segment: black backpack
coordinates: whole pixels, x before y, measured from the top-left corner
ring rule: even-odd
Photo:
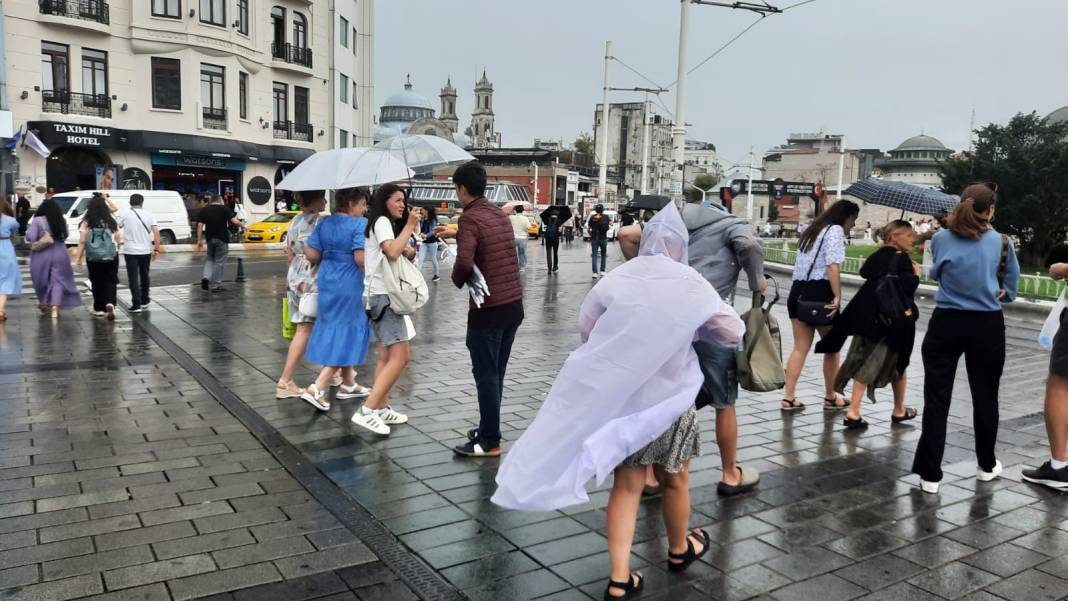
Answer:
[[[885,272],[878,279],[875,290],[877,309],[877,319],[880,324],[889,329],[900,329],[908,326],[917,318],[917,309],[912,298],[904,292],[896,267],[900,257],[895,257]],[[908,257],[905,253],[899,254]]]

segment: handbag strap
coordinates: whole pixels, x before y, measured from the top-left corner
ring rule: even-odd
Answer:
[[[1009,237],[1005,234],[1001,234],[1001,251],[999,264],[997,272],[997,276],[999,287],[1003,289],[1003,281],[1006,274],[1008,260],[1009,242]]]
[[[805,290],[810,282],[810,277],[814,268],[816,260],[819,258],[821,249],[827,233],[832,226],[829,226],[820,233],[817,248],[813,255],[811,263],[802,286],[801,292],[798,296],[798,301],[803,299]]]

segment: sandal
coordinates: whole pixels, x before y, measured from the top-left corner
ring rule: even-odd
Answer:
[[[805,407],[805,405],[796,399],[790,400],[784,398],[781,401],[781,411],[786,412],[794,412],[803,410]]]
[[[701,529],[697,528],[690,531],[687,537],[687,550],[683,553],[673,553],[669,551],[668,556],[668,570],[676,573],[685,571],[691,564],[706,553],[710,547],[710,538],[708,534]],[[698,542],[702,543],[703,547],[700,553],[696,551],[691,537],[696,538]],[[678,563],[671,560],[679,560]]]
[[[905,414],[902,416],[891,415],[892,423],[900,423],[911,420],[917,417],[918,413],[916,409],[912,407],[906,407]]]
[[[837,394],[832,398],[823,398],[823,407],[825,411],[836,411],[848,407],[849,404],[843,396]],[[841,399],[841,404],[837,403]]]
[[[610,601],[624,599],[630,599],[636,596],[642,592],[644,585],[644,577],[640,574],[636,573],[632,573],[626,582],[618,582],[610,579],[604,595],[604,601]],[[612,596],[608,590],[613,588],[623,590],[624,594],[620,596]]]
[[[846,416],[843,421],[844,426],[848,429],[860,429],[868,427],[868,422],[861,417],[854,419]]]

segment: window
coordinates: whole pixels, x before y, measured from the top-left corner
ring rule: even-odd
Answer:
[[[152,0],[152,15],[155,16],[179,19],[181,9],[180,0]]]
[[[248,73],[243,72],[239,72],[239,119],[248,119]]]
[[[293,39],[292,44],[298,48],[307,48],[307,19],[301,14],[297,12],[293,12]]]
[[[49,42],[42,42],[42,90],[46,92],[70,92],[69,63],[69,49],[67,45],[57,44]]]
[[[358,102],[358,89],[357,84],[354,80],[352,83],[352,105],[354,109],[359,109]]]
[[[273,87],[273,98],[275,121],[280,122],[288,121],[288,85],[283,83],[274,82]]]
[[[356,28],[352,28],[352,53],[355,57],[357,54],[357,49],[358,41],[357,32]]]
[[[342,74],[340,76],[340,83],[339,90],[340,102],[344,103],[348,103],[348,95],[349,79],[346,75]]]
[[[181,110],[181,89],[180,60],[176,59],[154,57],[151,59],[153,108]]]
[[[301,86],[294,86],[294,122],[298,124],[309,124],[309,89]]]
[[[224,94],[225,86],[225,71],[224,67],[210,64],[201,64],[201,103],[206,112],[209,108],[212,112],[221,112],[225,106]]]
[[[276,6],[271,9],[272,32],[273,34],[272,53],[274,57],[285,57],[284,44],[285,46],[285,9]]]
[[[249,33],[249,0],[236,0],[237,22],[237,28],[240,33],[247,36]]]
[[[339,34],[339,39],[341,46],[348,48],[349,44],[349,22],[345,17],[340,17]]]
[[[349,135],[347,131],[342,129],[339,135],[339,147],[344,148],[348,147],[348,135]]]
[[[107,97],[108,93],[107,70],[107,53],[83,47],[82,54],[82,92],[87,95]]]
[[[200,22],[221,26],[225,26],[225,0],[200,0]]]

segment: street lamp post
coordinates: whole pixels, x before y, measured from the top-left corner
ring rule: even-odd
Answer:
[[[677,71],[676,104],[674,123],[672,130],[673,159],[672,180],[673,191],[677,190],[681,193],[683,189],[683,181],[682,170],[685,159],[685,144],[686,140],[685,113],[687,62],[688,30],[691,0],[681,0],[680,24]]]
[[[838,183],[836,193],[836,201],[841,200],[842,189],[843,185],[844,165],[846,150],[846,139],[843,135],[840,145],[840,153],[838,165]]]
[[[611,57],[611,41],[606,41],[605,46],[602,112],[601,143],[601,147],[599,171],[599,191],[600,199],[603,203],[607,198],[608,138],[608,125],[610,113],[608,102],[609,82],[609,61]]]
[[[534,176],[533,187],[534,195],[534,199],[533,205],[536,207],[538,204],[538,166],[536,162],[532,160],[531,165],[533,169]]]

